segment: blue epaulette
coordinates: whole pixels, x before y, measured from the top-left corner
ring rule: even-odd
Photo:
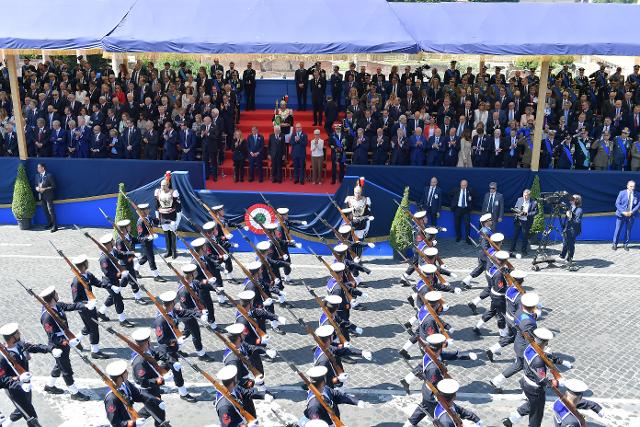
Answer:
[[[326,287],[328,292],[332,292],[337,282],[333,277],[332,277],[328,279]]]
[[[319,326],[323,326],[328,320],[328,318],[325,313],[322,313],[319,320]]]
[[[525,349],[524,353],[524,357],[529,364],[536,358],[534,357],[538,357],[538,355],[535,349],[530,345]]]
[[[230,349],[226,349],[223,354],[223,361],[233,352]]]
[[[497,252],[496,249],[491,246],[487,251],[490,255],[496,254],[494,253]]]
[[[513,302],[515,302],[515,301],[520,294],[516,287],[511,286],[509,287],[508,287],[505,294],[507,299],[508,299]]]
[[[428,247],[425,241],[424,240],[422,241],[418,244],[418,250],[419,248],[422,252],[426,246],[427,247]]]
[[[316,348],[314,351],[314,362],[315,362],[324,354],[321,348],[320,347],[316,347]]]
[[[531,314],[526,312],[522,312],[519,317],[516,317],[515,320],[515,324],[518,325],[523,321],[529,319],[533,320],[535,324],[535,317]]]
[[[425,353],[422,360],[423,367],[423,371],[425,371],[430,364],[434,363],[432,359],[429,357],[428,353]]]
[[[489,268],[488,273],[490,277],[492,277],[500,270],[494,265],[493,265]]]
[[[416,291],[418,291],[419,292],[425,285],[424,281],[421,279],[417,282],[416,287]],[[421,299],[418,300],[421,301]]]
[[[420,323],[423,323],[430,315],[430,313],[428,309],[424,306],[422,306],[419,310],[417,314],[417,317]]]
[[[560,399],[557,399],[554,403],[553,405],[554,417],[559,424],[560,424],[562,420],[572,413],[571,412],[564,404]]]
[[[444,414],[446,414],[446,409],[440,404],[438,404],[435,409],[434,412],[434,419],[438,419]]]

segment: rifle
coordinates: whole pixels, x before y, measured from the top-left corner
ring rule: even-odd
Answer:
[[[346,244],[349,248],[349,252],[352,257],[352,258],[356,258],[357,256],[355,252],[351,247],[350,242],[339,233],[336,228],[332,226],[325,220],[319,216],[320,215],[315,214],[318,219],[328,228],[334,233],[334,235],[339,242],[342,243]],[[323,237],[318,236],[322,241]],[[314,231],[315,233],[315,228]]]
[[[263,266],[265,266],[272,281],[276,281],[276,276],[271,266],[266,258],[262,252],[258,250],[254,243],[245,235],[242,231],[238,230],[243,239],[251,246],[253,250],[259,258]]]
[[[327,318],[328,322],[333,326],[336,333],[338,337],[340,342],[344,345],[347,341],[342,333],[341,329],[334,319],[333,314],[329,312],[329,311],[322,299],[303,281],[302,283],[308,291],[313,297],[316,302],[320,307],[324,313]]]
[[[321,241],[323,243],[328,247],[335,258],[337,258],[336,253],[333,249],[332,247],[327,244],[325,239],[322,237],[313,229],[313,230],[316,235]],[[350,270],[347,270],[348,278],[348,280],[356,284],[356,280],[353,274]],[[362,267],[364,271],[368,274],[370,273],[370,270],[363,267]],[[351,249],[349,245],[348,245],[347,245],[350,251]]]
[[[331,202],[338,211],[344,222],[346,224],[351,226],[351,222],[348,218],[342,211],[340,207],[330,195],[327,195]],[[351,231],[351,235],[354,241],[354,242],[358,243],[360,241],[355,233],[352,226]]]
[[[214,377],[199,367],[197,364],[190,361],[182,355],[179,355],[181,359],[185,361],[187,365],[191,367],[194,371],[200,374],[212,384],[216,390],[222,394],[236,409],[246,422],[250,423],[256,420],[250,413],[245,410],[241,402],[238,401],[228,390],[225,386],[214,379]]]
[[[425,306],[431,315],[441,331],[441,333],[447,338],[445,339],[450,339],[450,336],[446,330],[440,318],[434,309],[430,304],[425,298],[424,295],[419,292],[418,291],[418,295],[422,301],[423,305],[424,306]]]
[[[18,375],[19,376],[26,372],[27,372],[12,356],[8,349],[5,345],[0,343],[0,352],[8,362],[9,364]]]
[[[154,295],[143,285],[139,284],[140,289],[141,289],[146,293],[149,298],[154,304],[164,319],[169,325],[177,339],[180,339],[182,337],[182,333],[172,318],[169,316],[162,303],[160,303]]]
[[[502,250],[501,249],[496,243],[491,240],[489,236],[485,234],[482,230],[477,228],[473,223],[470,223],[471,227],[486,241],[487,241],[492,248],[496,251]],[[512,264],[507,260],[505,265],[510,269],[513,270],[514,268]],[[483,248],[483,250],[485,250],[486,251],[487,250]]]
[[[189,252],[193,259],[201,270],[206,278],[208,280],[214,277],[210,271],[209,271],[204,263],[200,258],[191,245],[187,243],[185,239],[175,233],[178,238],[185,246]]]
[[[251,273],[233,254],[229,252],[228,254],[231,258],[238,265],[245,275],[252,283],[256,288],[260,294],[261,297],[264,301],[270,298],[266,293],[266,292],[260,283],[256,281],[256,280]],[[270,264],[269,267],[270,269]]]
[[[216,330],[211,329],[216,336],[223,342],[228,349],[232,351],[235,356],[241,361],[253,375],[255,379],[264,375],[256,368],[254,366],[246,356],[240,352],[238,348],[223,334]]]
[[[322,257],[318,255],[310,248],[308,248],[311,253],[316,256],[317,259],[327,268],[331,275],[339,285],[342,289],[349,304],[351,303],[352,297],[350,291],[344,283],[340,275],[333,271],[330,266]]]
[[[120,264],[118,259],[102,244],[87,232],[83,232],[77,225],[73,225],[75,229],[83,233],[83,235],[93,242],[109,259],[116,269],[121,273],[127,270]],[[137,282],[133,276],[129,276],[131,280],[137,283]]]
[[[290,231],[286,225],[286,223],[284,219],[280,213],[278,213],[277,209],[273,207],[270,203],[262,193],[259,193],[266,205],[270,207],[274,212],[279,223],[282,227],[286,238],[288,242],[291,242],[292,240]]]
[[[29,294],[37,300],[47,312],[54,320],[63,332],[66,338],[70,341],[77,338],[69,329],[67,323],[59,316],[57,312],[50,307],[40,296],[33,292],[32,288],[27,288],[20,280],[16,279],[16,282],[26,290],[28,294]]]
[[[217,253],[219,257],[223,257],[225,253],[224,249],[218,243],[214,241],[208,236],[204,232],[204,230],[188,217],[184,215],[182,215],[196,230],[212,247]]]
[[[434,289],[429,279],[420,269],[418,264],[414,264],[408,259],[400,252],[398,252],[399,255],[403,261],[410,264],[415,265],[415,270],[416,272],[425,284],[429,289],[431,291],[435,290]]]
[[[255,320],[251,317],[247,311],[239,302],[234,299],[223,290],[222,293],[236,308],[241,315],[247,320],[258,336],[259,340],[263,340],[267,335],[259,326]]]
[[[135,421],[140,417],[138,413],[128,401],[120,392],[118,388],[111,378],[104,373],[98,366],[89,360],[87,356],[82,354],[79,350],[75,349],[79,357],[94,370],[111,391],[125,407],[130,416],[133,421]],[[157,417],[150,412],[155,419]]]
[[[63,251],[59,249],[49,240],[49,242],[54,249],[66,262],[77,279],[80,284],[82,285],[89,300],[96,300],[95,296],[91,290],[88,283],[83,279],[82,275],[75,265],[69,259],[63,252]]]
[[[425,383],[432,393],[438,402],[445,410],[449,416],[453,421],[456,427],[463,427],[463,423],[458,415],[451,407],[448,402],[442,395],[435,385],[426,379]]]
[[[150,223],[142,211],[135,202],[128,197],[124,191],[120,190],[120,192],[129,203],[134,209],[147,228],[150,235],[153,235],[153,227],[151,223]]]
[[[443,262],[439,256],[436,256],[434,261],[429,260],[429,259],[419,247],[414,243],[413,242],[413,247],[415,251],[417,251],[418,255],[425,261],[425,263],[436,265],[437,269],[436,268],[435,274],[440,283],[444,285],[448,285],[447,281],[446,280],[441,274],[437,265],[436,264],[436,261],[443,265]]]
[[[278,254],[278,255],[282,259],[284,254],[282,253],[279,242],[268,232],[262,223],[256,220],[255,222],[257,223],[272,244]]]
[[[426,342],[418,335],[414,333],[410,326],[401,322],[396,318],[396,319],[405,329],[410,335],[416,337],[420,346],[429,356],[434,363],[441,372],[444,378],[451,378],[446,367],[436,355]]]
[[[202,312],[205,308],[202,302],[191,286],[191,285],[186,279],[172,264],[163,257],[160,257],[174,274],[178,277],[179,281],[184,285],[195,304],[198,310]]]
[[[514,286],[521,294],[525,294],[526,292],[522,286],[513,278],[509,272],[503,271],[503,274],[507,281],[510,286]],[[490,259],[493,264],[497,266],[498,262],[497,259],[488,252],[487,249],[482,248],[484,252],[488,259]],[[505,264],[505,266],[508,262],[509,266],[511,264],[507,261]]]
[[[92,319],[98,326],[104,329],[111,334],[115,336],[125,343],[128,347],[139,355],[147,362],[148,362],[157,373],[162,376],[166,375],[168,371],[162,367],[157,363],[156,359],[147,353],[143,351],[141,347],[135,342],[119,332],[114,329],[110,326],[105,326],[101,324],[96,320]]]
[[[112,225],[113,229],[114,229],[129,252],[134,252],[134,248],[131,246],[124,233],[117,225],[114,220],[107,215],[100,207],[99,209],[100,211],[108,222]]]
[[[232,235],[232,234],[228,228],[224,225],[215,212],[205,203],[201,200],[198,199],[205,209],[213,219],[221,228],[224,234],[227,239],[231,239]]]

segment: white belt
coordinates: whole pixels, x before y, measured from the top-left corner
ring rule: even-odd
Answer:
[[[506,318],[510,320],[510,321],[514,321],[514,317],[507,313],[505,313]]]
[[[498,296],[505,297],[505,294],[501,293],[500,293],[496,291],[493,288],[490,290],[491,294]]]
[[[523,378],[525,381],[526,382],[533,387],[537,387],[535,388],[541,387],[540,385],[536,383],[532,380],[530,379],[525,375],[524,374]]]

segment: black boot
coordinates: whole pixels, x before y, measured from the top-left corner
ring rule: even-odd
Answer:
[[[177,237],[176,233],[172,232],[171,231],[172,245],[172,259],[176,259],[178,254],[177,253]]]
[[[165,239],[166,251],[164,255],[163,254],[164,258],[167,258],[171,256],[172,252],[171,248],[172,242],[172,237],[171,239],[172,232],[168,231],[164,232]]]

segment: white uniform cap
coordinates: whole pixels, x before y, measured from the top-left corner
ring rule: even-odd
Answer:
[[[523,279],[527,277],[527,273],[523,270],[518,269],[514,269],[510,274],[514,279],[518,279],[519,280]]]
[[[305,427],[329,427],[329,426],[325,421],[318,419],[308,421],[305,425]]]
[[[340,234],[346,234],[351,232],[352,228],[350,225],[345,225],[347,224],[340,226],[338,230]]]
[[[49,296],[55,292],[55,286],[49,286],[41,291],[39,294],[39,295],[41,298],[45,298]]]
[[[263,224],[264,228],[271,231],[274,230],[278,228],[278,224],[274,223],[265,223],[267,224]]]
[[[440,381],[437,385],[438,390],[442,393],[448,395],[452,395],[456,393],[459,389],[459,384],[456,380],[449,378]]]
[[[10,336],[16,333],[18,329],[18,323],[13,322],[3,325],[0,329],[0,335],[5,336]]]
[[[131,221],[128,219],[122,219],[124,220],[117,221],[116,225],[119,227],[125,227],[130,225]]]
[[[491,235],[490,239],[493,243],[494,242],[498,243],[503,241],[505,237],[504,234],[500,233],[495,233]]]
[[[334,327],[331,325],[324,325],[317,328],[316,327],[315,333],[318,337],[323,338],[330,337],[334,332]]]
[[[244,325],[240,323],[236,323],[229,325],[224,329],[230,334],[235,335],[239,335],[243,333],[245,329]]]
[[[588,386],[582,381],[578,379],[569,379],[565,381],[565,387],[571,392],[575,394],[579,394],[583,393],[588,390]]]
[[[234,365],[227,365],[225,366],[217,372],[217,378],[221,381],[227,381],[232,379],[236,377],[238,370],[236,366]]]
[[[309,369],[306,371],[307,376],[313,379],[317,379],[324,378],[328,371],[328,369],[324,366],[314,366]]]
[[[437,271],[437,267],[433,264],[424,264],[420,266],[420,269],[423,273],[428,274],[432,274],[436,272]]]
[[[412,216],[416,219],[421,219],[425,217],[426,215],[426,211],[418,211]]]
[[[502,250],[495,252],[495,255],[498,260],[508,260],[509,258],[509,252]]]
[[[344,271],[346,266],[345,265],[345,264],[340,262],[336,262],[336,263],[331,264],[331,268],[334,272],[338,272],[339,273]]]
[[[78,265],[83,263],[87,261],[87,256],[84,254],[82,254],[72,258],[72,262],[74,265]]]
[[[138,207],[141,209],[148,209],[149,207],[149,203],[143,203],[138,205]]]
[[[176,300],[177,294],[175,291],[167,291],[165,292],[164,292],[159,296],[162,301],[165,302],[172,302]]]
[[[247,301],[252,300],[255,296],[255,292],[250,290],[247,290],[243,291],[238,294],[238,298],[242,300]]]
[[[224,207],[224,205],[216,205],[211,207],[211,209],[214,211],[218,211],[223,209]]]
[[[427,343],[433,345],[439,345],[443,344],[446,340],[446,337],[442,334],[436,333],[437,334],[432,334],[427,337]]]
[[[137,328],[131,335],[132,338],[136,341],[141,342],[146,340],[150,338],[151,334],[151,329],[149,328]]]
[[[486,213],[481,216],[479,220],[480,220],[481,223],[486,221],[492,219],[492,215],[490,213]]]
[[[538,328],[533,331],[533,332],[536,337],[542,340],[548,341],[552,339],[554,336],[552,332],[549,329],[545,328]]]
[[[423,251],[426,256],[432,257],[437,255],[438,253],[438,249],[434,247],[428,247]]]
[[[341,297],[338,295],[328,295],[324,298],[326,302],[327,303],[333,305],[338,305],[342,303],[342,297]]]
[[[202,237],[200,237],[195,239],[191,242],[191,246],[194,248],[199,248],[205,245],[206,241],[206,239]]]
[[[249,270],[253,272],[258,270],[262,267],[262,263],[259,261],[253,261],[249,263],[247,267]]]
[[[336,245],[333,250],[336,252],[341,253],[345,252],[348,250],[348,246],[345,244],[341,243],[337,245]]]
[[[348,214],[353,212],[353,209],[349,207],[350,208],[345,208],[340,211],[344,214]]]
[[[428,227],[423,231],[427,234],[432,235],[436,235],[438,233],[438,229],[434,227]]]
[[[184,274],[188,274],[193,272],[196,271],[197,267],[195,264],[190,263],[188,264],[182,265],[181,269]]]
[[[258,242],[256,246],[258,250],[263,251],[264,251],[268,250],[271,246],[271,242],[267,240],[266,241],[262,241]]]
[[[208,231],[209,231],[215,228],[216,224],[214,221],[209,221],[202,225],[203,230]]]
[[[105,245],[112,242],[113,240],[113,235],[109,233],[103,235],[99,238],[99,242],[104,245]]]
[[[425,298],[430,302],[436,302],[441,300],[442,299],[442,295],[441,292],[437,291],[431,291],[426,293]]]
[[[539,303],[539,297],[536,293],[530,292],[532,293],[527,293],[522,296],[521,301],[522,305],[525,307],[536,307]]]
[[[128,365],[127,361],[123,360],[117,360],[108,364],[106,368],[106,373],[111,377],[117,377],[123,374],[127,369]]]
[[[289,208],[284,207],[282,208],[277,208],[277,213],[281,215],[285,215],[289,213]]]

